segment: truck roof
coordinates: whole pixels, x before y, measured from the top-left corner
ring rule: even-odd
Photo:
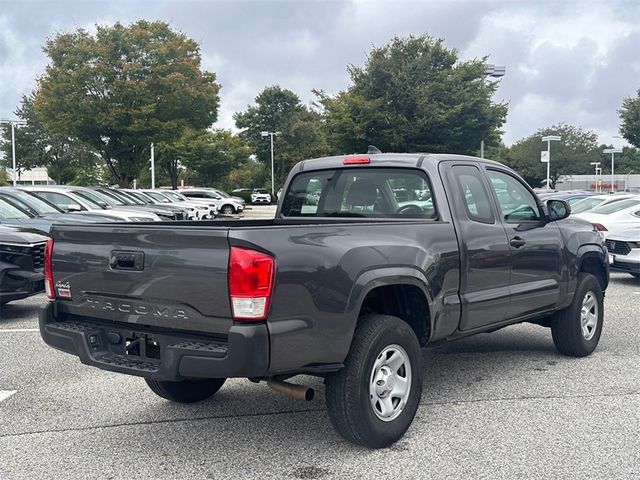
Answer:
[[[498,165],[502,165],[499,162],[466,155],[448,154],[418,153],[379,153],[375,154],[354,154],[324,157],[306,160],[300,162],[292,169],[297,172],[309,170],[338,168],[342,168],[345,164],[345,160],[351,159],[357,164],[366,163],[373,166],[390,166],[419,167],[425,162],[433,163],[437,164],[443,161],[452,160],[477,161]]]

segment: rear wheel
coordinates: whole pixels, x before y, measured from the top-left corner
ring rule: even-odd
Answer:
[[[551,329],[554,343],[559,352],[565,355],[579,357],[587,356],[594,351],[599,341],[603,325],[604,310],[603,305],[603,294],[601,285],[593,275],[586,273],[580,273],[575,293],[571,305],[565,309],[557,313],[553,318]]]
[[[145,380],[150,389],[159,396],[168,400],[179,403],[192,403],[208,399],[214,395],[222,386],[227,379],[221,379],[184,380],[176,382],[145,379]]]
[[[422,392],[422,379],[421,350],[415,334],[407,323],[396,317],[375,314],[363,317],[359,320],[350,350],[343,369],[326,377],[326,398],[329,417],[336,430],[348,441],[372,448],[386,447],[401,438],[413,421]]]

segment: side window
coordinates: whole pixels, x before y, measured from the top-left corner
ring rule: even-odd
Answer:
[[[182,192],[186,197],[193,198],[204,198],[204,195],[200,192]]]
[[[539,208],[536,200],[533,194],[516,178],[508,174],[495,170],[488,169],[487,174],[498,201],[499,206],[504,220],[508,222],[537,221],[541,219]]]
[[[79,205],[74,200],[67,196],[59,193],[53,192],[48,192],[37,192],[37,194],[65,211],[69,210],[69,206],[74,204]],[[80,208],[84,211],[87,209],[83,206]]]
[[[494,218],[488,194],[482,181],[481,173],[477,167],[469,165],[459,165],[452,168],[455,177],[459,188],[464,200],[464,204],[467,215],[471,220],[483,223],[494,223]]]

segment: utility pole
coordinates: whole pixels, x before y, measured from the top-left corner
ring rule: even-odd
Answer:
[[[278,131],[274,132],[262,131],[261,134],[262,138],[270,137],[271,162],[271,191],[272,197],[275,197],[275,188],[274,167],[274,136],[278,136],[282,134],[282,133]]]
[[[4,123],[5,124],[11,124],[12,152],[12,163],[13,175],[12,173],[13,181],[12,181],[14,188],[17,183],[17,177],[16,172],[17,168],[16,157],[15,127],[17,125],[25,125],[26,123],[25,121],[11,120],[0,120],[0,124]]]

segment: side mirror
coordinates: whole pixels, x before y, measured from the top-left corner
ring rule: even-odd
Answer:
[[[69,212],[78,212],[82,211],[82,207],[78,204],[69,204],[66,206],[66,210]]]
[[[551,199],[546,202],[548,213],[549,220],[552,221],[561,220],[567,218],[571,213],[571,209],[569,203],[563,200]]]

